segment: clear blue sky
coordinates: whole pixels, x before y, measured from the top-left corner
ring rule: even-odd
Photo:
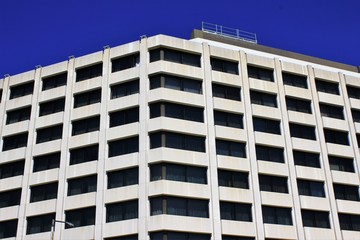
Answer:
[[[0,0],[0,79],[5,74],[13,75],[33,69],[37,65],[45,66],[65,60],[71,55],[80,56],[100,50],[106,45],[115,46],[137,40],[142,35],[152,36],[158,34],[164,34],[189,39],[192,29],[201,27],[201,21],[209,22],[256,33],[260,44],[358,66],[360,65],[360,0],[354,0],[213,0],[183,0],[179,1],[171,0],[96,0]]]

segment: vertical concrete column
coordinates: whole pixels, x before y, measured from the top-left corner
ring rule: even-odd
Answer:
[[[6,99],[7,101],[10,90],[9,92],[9,85],[10,77],[9,75],[5,75],[3,79],[0,80],[2,83],[2,95],[0,99],[1,100],[0,103],[0,137],[2,134],[2,132],[5,124],[6,118],[5,105],[6,107]],[[2,143],[2,139],[0,139],[0,142]],[[2,146],[2,144],[1,143],[0,146]]]
[[[247,60],[246,55],[244,51],[240,51],[240,67],[242,79],[244,108],[244,126],[246,130],[248,142],[247,143],[247,157],[250,162],[250,169],[249,184],[253,194],[253,211],[254,221],[256,225],[257,239],[264,239],[264,230],[262,213],[261,198],[258,176],[258,168],[256,156],[255,144],[255,140],[253,127],[252,116],[252,109],[250,95],[250,89],[247,70]]]

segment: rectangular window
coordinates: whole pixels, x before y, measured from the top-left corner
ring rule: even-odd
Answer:
[[[220,211],[221,219],[227,220],[240,221],[252,222],[251,205],[251,204],[228,202],[220,201]]]
[[[134,219],[138,218],[138,200],[130,200],[132,201],[128,201],[117,203],[106,204],[106,222],[113,222],[126,220],[130,219]]]
[[[68,179],[68,191],[67,195],[70,196],[88,193],[92,192],[96,192],[97,186],[97,175],[89,175],[91,176],[87,176],[73,179]]]
[[[320,108],[321,116],[326,117],[334,118],[339,119],[344,119],[343,108],[344,107],[330,105],[322,103],[320,103]]]
[[[103,63],[99,63],[97,64],[85,67],[78,69],[76,69],[76,82],[78,82],[93,78],[103,75],[102,74]]]
[[[353,86],[351,86],[347,85],[347,89],[348,95],[350,98],[360,99],[360,88]]]
[[[231,61],[214,58],[211,57],[210,61],[212,69],[212,70],[217,71],[238,75],[239,75],[238,64],[238,62],[233,62]]]
[[[59,183],[55,182],[54,183],[39,185],[30,187],[30,194],[31,192],[30,198],[30,202],[37,202],[46,200],[55,199],[57,198],[58,184]]]
[[[60,74],[59,74],[48,77],[46,77],[42,78],[42,91],[43,91],[59,87],[64,86],[67,84],[67,72],[65,72]]]
[[[150,237],[150,240],[210,240],[211,235],[207,234],[190,233],[184,232],[164,231],[160,231],[158,232],[153,232],[149,233]]]
[[[222,235],[222,240],[255,240],[255,238],[254,237],[250,237],[236,236]]]
[[[170,75],[166,75],[163,74],[159,75],[150,76],[150,89],[165,88],[181,91],[187,92],[191,93],[202,94],[202,81],[199,80],[187,79],[183,77],[179,77]]]
[[[111,60],[112,64],[112,72],[122,71],[123,70],[135,67],[140,64],[140,54],[138,53],[134,53],[136,54],[133,54],[114,59]]]
[[[181,51],[164,48],[156,48],[158,49],[150,50],[150,62],[153,62],[161,60],[177,63],[193,66],[198,67],[200,67],[200,55],[191,53],[183,52]]]
[[[31,106],[29,106],[27,107],[18,109],[10,111],[7,111],[6,116],[7,114],[6,124],[10,124],[19,122],[29,120],[30,118],[31,110]]]
[[[163,214],[172,215],[188,216],[195,217],[205,218],[209,218],[209,212],[208,208],[209,202],[208,200],[193,199],[176,197],[164,196],[159,197],[155,197],[150,199],[150,206],[151,216]]]
[[[221,155],[237,157],[246,158],[246,144],[241,142],[235,142],[223,140],[216,139],[216,154]]]
[[[140,121],[139,120],[139,106],[135,107],[119,111],[109,113],[110,121],[110,128],[113,127],[120,126],[136,122]]]
[[[13,99],[18,98],[24,96],[33,94],[34,82],[35,81],[32,81],[27,83],[15,86],[10,87],[10,99]]]
[[[340,226],[341,230],[358,231],[360,231],[360,215],[357,215],[340,213],[337,215],[339,216]]]
[[[124,139],[108,142],[109,148],[109,156],[107,157],[112,157],[127,154],[134,153],[139,151],[139,137],[137,136],[133,137],[132,137]]]
[[[100,116],[94,116],[96,117],[92,117],[84,119],[73,121],[72,122],[72,136],[78,135],[86,133],[95,131],[99,131],[100,123]]]
[[[93,145],[70,150],[70,165],[73,165],[91,161],[98,160],[98,144],[94,145]]]
[[[335,183],[333,184],[335,196],[336,200],[337,199],[353,201],[360,201],[359,194],[359,186],[354,186],[342,184],[335,184]]]
[[[289,85],[291,86],[303,88],[307,89],[308,88],[307,83],[307,77],[305,76],[297,75],[289,73],[283,72],[282,71],[283,82],[285,85]]]
[[[304,151],[293,150],[293,154],[295,166],[296,165],[309,167],[320,168],[320,158],[319,153],[303,152]]]
[[[33,234],[44,232],[51,232],[52,220],[55,219],[55,213],[51,213],[49,214],[39,215],[35,216],[27,217],[27,228],[26,235]]]
[[[134,167],[134,168],[123,169],[110,172],[107,173],[108,180],[108,184],[107,188],[109,189],[127,186],[138,184],[139,179],[139,171],[138,167]]]
[[[324,129],[325,140],[327,143],[331,143],[345,145],[349,146],[348,132],[339,131],[335,130],[328,129]]]
[[[20,205],[21,193],[21,188],[17,189],[0,192],[0,209],[12,206]],[[0,236],[1,238],[1,233]]]
[[[329,212],[320,211],[306,210],[302,209],[301,211],[303,222],[304,227],[326,228],[330,228],[329,216]]]
[[[241,101],[241,94],[240,96],[241,88],[239,87],[233,87],[212,83],[212,85],[213,97],[217,97],[231,100],[240,101]]]
[[[173,118],[186,120],[200,122],[204,122],[203,113],[204,109],[202,108],[182,105],[168,102],[157,102],[149,105],[150,109],[150,118],[154,118],[162,116]]]
[[[277,108],[277,96],[274,94],[272,94],[250,90],[250,93],[251,103],[254,104]]]
[[[336,156],[328,156],[328,159],[330,164],[330,168],[331,170],[349,172],[355,172],[353,161],[353,159],[351,158],[347,158]]]
[[[5,238],[16,237],[17,231],[18,218],[13,220],[9,220],[0,222],[0,238]]]
[[[253,123],[254,131],[265,132],[265,133],[276,134],[281,135],[280,125],[280,121],[261,118],[257,117],[253,117]]]
[[[101,89],[97,89],[95,90],[90,91],[82,93],[81,93],[74,95],[74,108],[78,108],[84,106],[93,104],[101,102]]]
[[[316,79],[315,80],[317,91],[331,94],[340,95],[339,91],[339,87],[338,83],[335,83],[322,80]]]
[[[324,184],[324,182],[312,181],[308,180],[298,179],[297,182],[298,189],[299,191],[299,195],[311,196],[316,197],[325,197]]]
[[[65,221],[67,222],[71,222],[74,226],[74,228],[78,227],[91,225],[95,225],[95,205],[94,207],[90,207],[65,211]],[[65,224],[65,228],[70,228],[72,227],[67,224]]]
[[[312,126],[308,126],[294,123],[289,123],[291,137],[307,139],[312,140],[316,140],[315,129],[316,128]]]
[[[284,149],[282,148],[273,147],[258,145],[256,145],[256,154],[257,160],[260,160],[274,162],[283,163],[285,162],[284,157]]]
[[[263,191],[273,192],[284,193],[288,193],[287,177],[281,177],[277,176],[265,175],[259,174],[259,178],[260,190]]]
[[[246,172],[241,172],[226,170],[218,169],[218,182],[219,186],[227,187],[240,188],[245,189],[249,189],[248,173]]]
[[[45,155],[37,156],[33,158],[34,162],[33,167],[33,172],[37,172],[51,169],[58,168],[59,168],[60,164],[60,152],[57,152],[48,154]]]
[[[8,163],[2,164],[0,166],[0,179],[3,179],[16,176],[23,175],[24,170],[24,166],[25,160],[19,160],[21,161],[16,161]]]
[[[138,234],[133,234],[131,235],[121,236],[117,237],[105,238],[105,240],[138,240]]]
[[[356,109],[351,109],[352,117],[354,122],[356,122],[360,123],[360,111]]]
[[[2,151],[6,151],[27,146],[28,134],[28,132],[23,132],[25,133],[21,133],[9,136],[3,137],[3,146]]]
[[[236,114],[227,112],[217,111],[219,110],[214,110],[214,121],[215,125],[237,128],[242,129],[244,128],[243,123],[243,115],[241,114]]]
[[[42,103],[40,103],[40,107],[39,116],[43,116],[60,112],[64,111],[65,103],[65,98],[61,98],[59,99],[58,99]]]
[[[266,206],[262,206],[262,210],[263,218],[264,223],[272,224],[289,225],[293,225],[292,221],[291,210],[292,212],[291,208],[275,207]]]
[[[130,81],[129,81],[111,86],[111,99],[114,99],[131,95],[139,93],[139,79],[134,80]]]
[[[167,180],[185,182],[203,184],[207,184],[207,168],[203,167],[199,167],[184,165],[175,164],[167,163],[161,163],[155,164],[150,165],[150,181]]]
[[[312,113],[311,106],[311,101],[307,100],[294,98],[290,97],[286,97],[286,102],[287,110],[290,111],[295,111],[300,112],[307,113],[311,114]]]
[[[248,73],[248,77],[250,78],[254,78],[266,81],[274,82],[273,70],[271,69],[266,69],[258,67],[248,65],[247,67]]]
[[[62,134],[63,126],[62,124],[60,125],[58,125],[41,129],[37,129],[37,133],[36,144],[50,141],[57,140],[62,138]]]

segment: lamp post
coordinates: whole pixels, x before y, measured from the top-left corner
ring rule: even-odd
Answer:
[[[74,224],[70,222],[57,220],[55,219],[52,220],[51,231],[51,240],[54,240],[54,236],[55,224],[56,222],[63,223],[71,227],[74,227]]]

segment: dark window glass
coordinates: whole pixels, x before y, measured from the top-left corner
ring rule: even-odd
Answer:
[[[150,62],[154,62],[160,60],[168,61],[192,66],[198,67],[202,66],[200,64],[200,55],[184,52],[179,51],[170,49],[162,48],[157,48],[159,49],[150,50]]]
[[[51,114],[59,112],[64,111],[65,103],[65,98],[61,98],[52,101],[41,103],[40,102],[40,107],[39,116],[42,116]]]
[[[333,184],[335,196],[336,200],[337,199],[353,201],[360,201],[359,194],[359,186],[355,186],[340,184],[335,184],[335,183]]]
[[[111,86],[111,99],[113,99],[131,95],[134,94],[139,93],[139,80],[137,79],[135,80],[134,80],[118,84],[114,85]]]
[[[339,218],[341,231],[342,230],[359,231],[360,231],[360,215],[357,215],[340,213],[338,214]]]
[[[41,215],[29,217],[27,217],[27,228],[26,235],[33,234],[44,232],[50,232],[51,230],[52,220],[55,219],[55,213],[51,213],[49,214]]]
[[[295,111],[300,112],[307,113],[311,114],[312,113],[311,108],[311,101],[307,100],[294,98],[288,97],[286,97],[286,102],[287,110],[291,111]]]
[[[135,235],[129,235],[117,237],[105,238],[105,240],[138,240],[138,234],[133,234]]]
[[[221,201],[220,204],[220,209],[221,219],[229,220],[240,221],[252,222],[251,205],[251,204],[240,203],[230,202],[225,202]]]
[[[131,123],[138,122],[139,120],[139,106],[135,107],[119,111],[109,113],[110,119],[110,127],[114,127],[123,125]]]
[[[21,189],[13,189],[15,190],[10,190],[2,192],[0,192],[0,208],[2,208],[19,205],[20,204],[21,194]]]
[[[34,159],[33,172],[37,172],[46,170],[50,169],[59,168],[60,162],[60,152],[55,152],[57,153],[53,153],[39,156],[34,157]]]
[[[102,75],[102,69],[103,65],[102,63],[98,63],[98,64],[82,68],[78,69],[76,69],[76,82],[78,82],[93,78],[97,77]]]
[[[24,96],[33,94],[34,82],[32,81],[27,83],[15,86],[10,87],[10,99],[13,99],[18,98]]]
[[[95,90],[90,91],[82,93],[81,93],[74,95],[74,108],[76,108],[80,107],[97,103],[101,102],[101,89],[97,89]]]
[[[217,84],[213,83],[212,85],[213,97],[217,97],[227,99],[239,101],[241,101],[241,97],[240,93],[241,89],[240,87],[233,87]]]
[[[156,102],[158,103],[154,103],[150,104],[150,118],[154,118],[162,116],[186,120],[199,122],[203,122],[204,121],[203,116],[203,108],[188,106],[177,104],[166,102]]]
[[[277,96],[274,94],[272,94],[250,90],[250,93],[251,103],[254,104],[266,106],[273,107],[277,108]]]
[[[293,153],[293,154],[295,165],[297,165],[309,167],[320,168],[320,159],[319,153],[316,153],[306,152],[294,150]]]
[[[262,210],[263,218],[264,223],[274,224],[289,225],[293,225],[292,220],[291,212],[291,208],[274,207],[266,206],[262,206]]]
[[[352,158],[347,158],[335,156],[328,156],[329,161],[331,170],[349,172],[355,172]]]
[[[212,70],[217,71],[228,73],[232,74],[239,75],[238,66],[238,62],[234,62],[220,59],[212,58],[210,59]]]
[[[55,140],[63,138],[62,137],[63,124],[60,125],[54,126],[37,130],[37,133],[36,144]]]
[[[67,81],[67,72],[66,72],[52,76],[43,78],[42,81],[43,85],[42,86],[42,91],[43,91],[59,87],[64,86],[66,85]]]
[[[150,133],[150,148],[152,149],[160,147],[163,147],[179,149],[192,151],[205,152],[205,137],[201,137],[181,134],[175,133],[167,132],[162,132]]]
[[[249,78],[253,78],[260,79],[266,81],[274,82],[273,70],[261,68],[260,67],[250,66],[248,64],[247,68],[248,72],[248,76]]]
[[[46,184],[35,186],[30,187],[30,191],[31,193],[30,198],[30,202],[37,202],[46,200],[53,199],[57,198],[58,184],[57,182],[54,183]]]
[[[114,59],[112,59],[112,72],[122,71],[123,70],[135,67],[136,66],[140,63],[140,57],[139,53],[135,53],[130,55]]]
[[[241,114],[237,114],[226,112],[225,112],[214,110],[214,119],[215,125],[225,126],[230,127],[243,129],[243,115]]]
[[[3,137],[3,146],[2,151],[6,151],[27,146],[28,134],[28,132],[24,132],[26,133],[22,133],[14,135]]]
[[[0,179],[2,179],[16,176],[23,175],[24,170],[24,166],[25,160],[19,160],[21,161],[16,161],[8,163],[2,164],[0,166]]]
[[[31,106],[27,107],[10,111],[7,112],[7,115],[6,124],[10,124],[27,120],[31,119],[30,118],[31,110]]]
[[[356,109],[351,109],[352,117],[354,122],[358,122],[359,124],[360,120],[360,111]]]
[[[190,233],[184,232],[163,231],[162,231],[158,232],[154,232],[150,233],[150,240],[210,240],[211,235],[207,234]]]
[[[360,88],[352,86],[347,86],[348,97],[349,96],[351,98],[360,99]]]
[[[349,146],[348,132],[339,131],[335,130],[328,129],[324,129],[325,140],[327,143],[331,143],[345,145]]]
[[[259,178],[260,190],[263,191],[275,192],[282,193],[288,193],[287,178],[288,177],[284,177],[265,175],[260,175],[259,173]]]
[[[89,208],[85,208],[72,210],[65,211],[65,218],[67,222],[70,222],[74,224],[74,227],[79,227],[83,226],[94,225],[95,223],[95,207],[87,207]],[[72,227],[66,224],[65,223],[65,228],[70,228]]]
[[[133,185],[138,184],[139,172],[138,167],[134,167],[136,168],[131,168],[125,169],[109,172],[107,173],[108,179],[108,189],[121,187]]]
[[[338,83],[334,83],[317,79],[316,78],[316,82],[315,80],[317,91],[331,94],[340,95],[339,90]]]
[[[343,108],[343,107],[338,106],[334,106],[326,104],[320,103],[320,108],[321,116],[326,117],[334,118],[339,119],[344,119]]]
[[[246,158],[246,151],[245,147],[246,145],[245,143],[228,141],[216,139],[216,153],[219,155],[231,156],[236,157]]]
[[[298,179],[297,182],[297,184],[300,196],[301,195],[318,197],[325,197],[324,184],[324,182],[313,181]]]
[[[93,146],[88,146],[70,150],[70,165],[78,164],[86,162],[93,161],[98,159],[98,145],[91,145]]]
[[[312,140],[316,140],[315,131],[315,127],[311,126],[309,126],[293,123],[289,123],[291,137],[301,138],[306,139]]]
[[[327,228],[330,228],[329,216],[329,212],[320,211],[306,210],[302,209],[301,212],[302,213],[303,225],[306,227]]]
[[[109,149],[109,156],[107,157],[111,157],[138,152],[139,150],[139,137],[137,136],[133,137],[117,140],[109,142],[108,141]]]
[[[284,152],[283,148],[271,147],[266,146],[256,145],[256,152],[257,160],[260,160],[274,162],[283,163],[285,162],[284,157]]]
[[[202,81],[189,79],[169,75],[165,75],[161,74],[163,75],[155,75],[150,77],[150,89],[163,88],[173,89],[175,90],[188,92],[192,93],[201,94],[202,92]]]
[[[18,218],[13,220],[9,220],[0,222],[0,239],[5,238],[16,237],[17,229]]]
[[[308,88],[307,83],[307,78],[306,76],[296,75],[288,73],[283,72],[282,75],[283,79],[283,83],[286,85],[290,85],[291,86],[303,88],[307,89]]]
[[[68,180],[68,196],[70,196],[82,194],[86,193],[95,192],[97,188],[97,175],[89,175],[91,176],[82,177]]]
[[[222,240],[255,240],[255,238],[254,237],[250,237],[234,236],[222,235]]]
[[[0,103],[2,100],[2,89],[0,89]]]
[[[264,132],[267,133],[276,134],[280,135],[281,134],[280,125],[280,121],[261,118],[257,117],[253,117],[253,123],[254,131]]]
[[[150,165],[150,181],[164,180],[168,180],[186,182],[203,184],[207,184],[207,169],[203,167],[199,167],[184,165],[175,164],[167,163],[161,163],[157,164]]]
[[[125,220],[138,218],[138,200],[133,200],[129,201],[123,202],[118,203],[106,204],[106,222],[110,222],[121,221]]]
[[[246,189],[249,189],[248,175],[250,174],[243,172],[238,172],[226,170],[222,170],[218,169],[218,182],[219,186],[230,187]]]
[[[98,131],[100,126],[100,116],[96,116],[94,117],[89,118],[73,121],[72,124],[72,136],[95,131]]]

